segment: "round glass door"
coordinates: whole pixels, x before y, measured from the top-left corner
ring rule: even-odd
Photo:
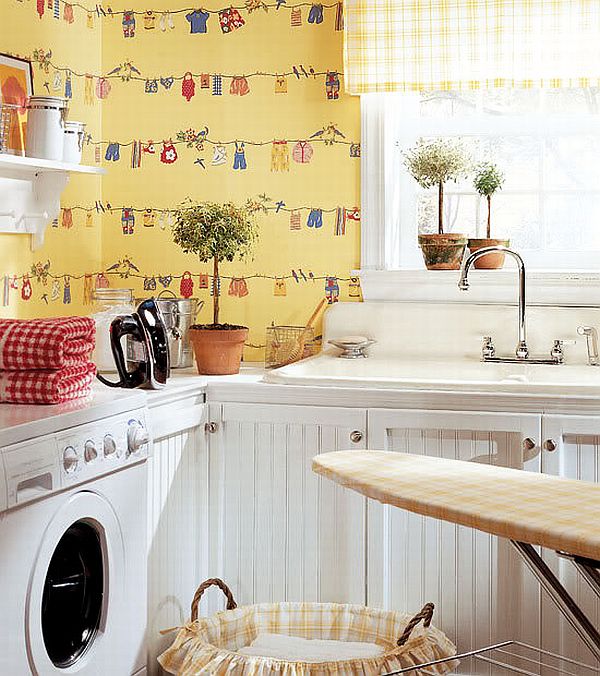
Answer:
[[[104,561],[99,533],[89,522],[77,521],[66,530],[60,539],[51,558],[43,587],[41,614],[43,640],[48,655],[56,667],[65,668],[75,663],[92,643],[99,627],[102,613],[104,588]]]

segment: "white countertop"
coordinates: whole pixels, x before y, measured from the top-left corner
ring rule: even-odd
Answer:
[[[142,390],[116,390],[108,388],[99,383],[94,386],[92,397],[75,400],[65,404],[53,405],[0,404],[0,446],[6,446],[72,427],[96,421],[100,419],[145,406],[146,398]]]

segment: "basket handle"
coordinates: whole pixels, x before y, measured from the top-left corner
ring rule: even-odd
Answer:
[[[205,591],[212,586],[218,586],[227,598],[227,603],[226,610],[232,610],[238,607],[234,599],[233,594],[225,582],[218,578],[210,578],[201,584],[196,591],[191,606],[191,621],[193,622],[198,619],[198,609],[199,603]]]
[[[419,623],[422,619],[424,628],[428,628],[431,624],[435,607],[433,603],[426,603],[423,607],[409,622],[397,642],[397,646],[401,647],[408,641],[413,630]]]

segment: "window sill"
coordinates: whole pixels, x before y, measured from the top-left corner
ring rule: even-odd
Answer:
[[[507,269],[489,271],[472,269],[469,274],[470,288],[468,292],[458,290],[459,271],[398,270],[357,270],[354,274],[360,277],[364,301],[458,302],[502,304],[517,302],[517,271],[511,264]],[[600,306],[600,271],[549,271],[535,270],[527,273],[527,304],[546,305]]]

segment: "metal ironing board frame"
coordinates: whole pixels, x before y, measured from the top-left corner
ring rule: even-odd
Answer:
[[[469,658],[475,658],[509,671],[527,676],[538,676],[538,672],[515,666],[484,654],[496,651],[543,668],[545,673],[549,670],[565,676],[579,676],[580,671],[571,671],[561,665],[565,663],[574,669],[585,669],[592,673],[600,674],[598,669],[554,653],[513,640],[508,640],[446,658],[386,673],[383,676],[417,673],[428,674],[427,668],[442,663]],[[586,645],[594,657],[600,661],[600,633],[543,559],[532,544],[511,540],[512,545],[562,614]],[[560,557],[571,561],[597,597],[600,599],[600,561],[589,559],[564,552],[556,552]],[[520,647],[537,653],[538,660],[503,650],[510,646]],[[556,665],[544,662],[544,658],[550,658],[562,664]]]

